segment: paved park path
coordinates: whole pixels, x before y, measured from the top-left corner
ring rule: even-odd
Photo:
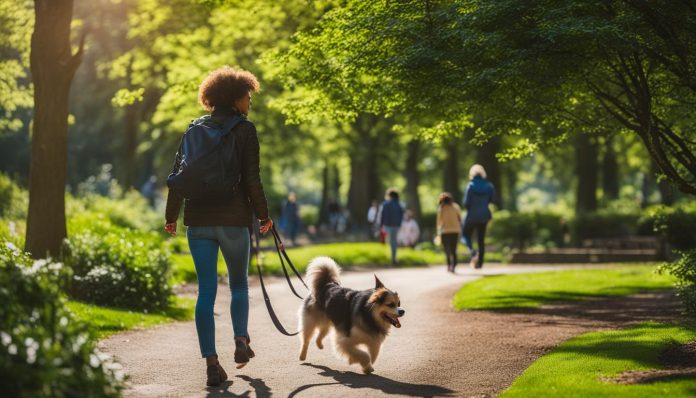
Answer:
[[[234,345],[228,307],[229,291],[225,285],[219,286],[216,310],[216,340],[221,361],[231,379],[217,388],[205,388],[205,362],[200,358],[194,322],[179,322],[145,330],[120,333],[100,342],[101,349],[116,356],[130,376],[126,397],[393,397],[493,397],[503,390],[537,358],[568,338],[592,330],[621,327],[637,321],[674,319],[678,311],[678,301],[670,294],[647,294],[621,298],[589,300],[581,303],[546,306],[539,309],[501,312],[475,311],[454,312],[450,304],[451,297],[461,285],[485,275],[540,271],[565,268],[558,266],[492,266],[480,271],[461,268],[455,276],[447,273],[443,265],[424,268],[392,269],[346,272],[342,275],[342,285],[358,289],[373,287],[373,272],[377,273],[386,286],[399,292],[406,313],[400,329],[394,329],[386,340],[372,375],[362,375],[358,367],[335,357],[330,343],[321,352],[312,344],[306,361],[299,362],[299,338],[282,336],[273,326],[266,311],[256,276],[251,278],[249,328],[256,357],[243,369],[235,370],[233,360]],[[276,312],[289,329],[296,330],[296,314],[300,301],[292,295],[284,280],[274,279],[268,288]]]

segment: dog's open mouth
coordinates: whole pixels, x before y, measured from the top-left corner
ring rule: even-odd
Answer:
[[[392,315],[385,312],[381,314],[385,320],[393,325],[394,327],[398,328],[402,327],[401,326],[400,322],[397,317]]]

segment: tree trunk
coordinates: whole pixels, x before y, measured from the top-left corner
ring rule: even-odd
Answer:
[[[598,182],[598,157],[596,145],[588,134],[577,134],[576,139],[576,173],[578,177],[578,181],[576,195],[576,213],[590,212],[597,209],[597,200],[596,193]]]
[[[503,192],[504,188],[501,183],[501,178],[500,165],[496,155],[500,149],[500,136],[493,136],[482,146],[477,148],[476,158],[476,162],[484,167],[487,175],[487,180],[494,185],[496,192],[496,201],[495,205],[499,208],[503,208],[504,200]]]
[[[329,190],[329,168],[328,161],[325,162],[322,173],[322,183],[321,202],[319,210],[318,221],[318,225],[328,225],[329,221],[328,212]]]
[[[444,144],[446,147],[446,158],[444,163],[443,186],[444,191],[449,192],[453,195],[454,200],[458,203],[461,203],[462,199],[462,192],[460,186],[461,184],[459,174],[459,138],[455,138],[450,140],[445,141]]]
[[[619,195],[619,183],[618,164],[616,158],[616,154],[613,148],[611,136],[607,136],[605,142],[604,154],[602,164],[602,183],[603,193],[605,198],[611,200],[617,199]]]
[[[506,178],[505,177],[507,192],[508,192],[507,196],[508,200],[504,207],[510,211],[517,212],[517,193],[516,189],[518,174],[518,170],[515,166],[516,161],[507,161],[503,170],[503,172]]]
[[[26,235],[26,249],[35,258],[58,255],[63,240],[67,235],[64,202],[67,162],[68,96],[74,74],[81,61],[84,41],[84,35],[77,54],[72,54],[70,40],[70,28],[73,6],[73,0],[35,0],[35,26],[31,41],[30,65],[34,87],[34,113],[29,184],[29,204]]]
[[[658,189],[660,193],[661,200],[661,204],[665,205],[670,206],[674,203],[675,199],[675,193],[670,182],[667,178],[660,178],[657,184]],[[658,165],[654,162],[652,162],[652,172],[654,176],[660,173]]]
[[[413,139],[408,144],[408,151],[405,169],[405,176],[406,182],[405,195],[407,206],[413,213],[415,218],[419,220],[421,213],[421,206],[418,193],[418,188],[420,184],[420,178],[418,166],[420,147],[420,141]]]
[[[353,148],[350,156],[351,174],[347,206],[353,222],[359,225],[368,225],[365,215],[371,205],[371,200],[381,197],[379,177],[377,173],[378,142],[376,134],[380,132],[375,130],[379,118],[373,115],[361,115],[354,125],[357,141],[353,143]]]

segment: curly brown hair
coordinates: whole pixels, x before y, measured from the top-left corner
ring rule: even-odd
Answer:
[[[438,200],[438,204],[440,205],[453,203],[454,200],[452,194],[448,192],[442,192],[439,196]]]
[[[207,112],[211,112],[215,109],[231,109],[235,101],[242,98],[251,92],[257,92],[261,89],[257,78],[251,73],[245,70],[232,68],[227,65],[212,72],[204,79],[199,88],[198,98],[199,102]]]

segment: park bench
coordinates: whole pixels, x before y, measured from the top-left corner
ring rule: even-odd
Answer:
[[[512,254],[511,263],[594,263],[615,262],[660,261],[665,259],[667,250],[663,241],[660,237],[650,236],[630,236],[617,238],[602,238],[586,239],[582,241],[581,247],[573,248],[552,248],[540,251],[532,251],[516,252]]]

